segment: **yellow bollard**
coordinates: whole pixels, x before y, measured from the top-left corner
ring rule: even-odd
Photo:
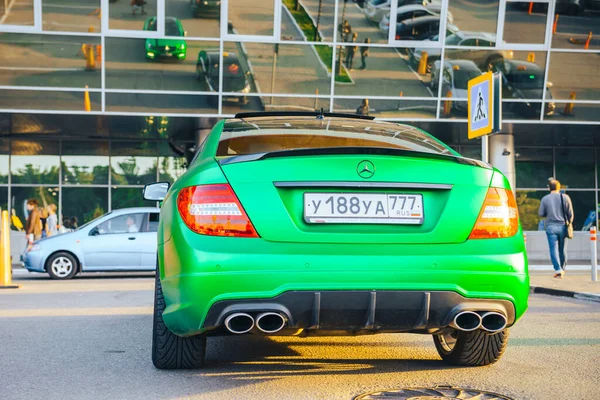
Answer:
[[[96,66],[95,56],[94,51],[93,45],[88,45],[90,46],[86,46],[86,53],[84,54],[86,58],[86,70],[91,71],[95,70]]]
[[[444,100],[443,113],[445,117],[449,117],[451,115],[452,105],[452,101],[450,100]],[[452,97],[452,92],[450,91],[448,91],[445,97],[450,98]]]
[[[422,52],[421,57],[418,68],[418,74],[423,75],[425,75],[427,72],[428,52]]]
[[[572,116],[574,115],[573,111],[574,107],[574,103],[570,102],[572,103],[567,103],[563,112],[564,115],[567,116]],[[575,100],[576,98],[576,92],[571,92],[570,95],[570,100]]]
[[[535,62],[535,53],[531,52],[529,52],[527,57],[527,61],[533,63]]]
[[[93,33],[95,30],[96,29],[92,26],[91,25],[88,29],[89,34],[90,33]]]
[[[12,284],[12,269],[10,251],[10,227],[8,211],[4,210],[1,214],[0,223],[1,221],[0,244],[0,289],[19,288],[19,285]]]
[[[87,89],[88,89],[88,85],[85,85],[84,100],[84,110],[88,112],[92,111],[91,110],[91,103],[89,93]]]

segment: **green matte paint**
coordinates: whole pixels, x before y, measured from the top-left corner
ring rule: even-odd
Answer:
[[[508,181],[499,171],[458,163],[450,159],[372,155],[331,155],[276,158],[222,165],[214,157],[223,125],[220,121],[210,133],[192,166],[172,187],[163,203],[158,234],[159,273],[167,307],[162,317],[170,330],[183,337],[202,333],[201,327],[212,304],[220,300],[252,298],[270,298],[291,290],[397,290],[454,291],[468,298],[503,299],[513,303],[517,320],[526,312],[529,289],[529,278],[522,230],[511,238],[467,240],[479,213],[489,186],[509,188]],[[364,181],[357,176],[356,165],[366,158],[376,165],[375,175],[368,181],[453,184],[452,190],[370,190],[374,192],[423,193],[425,220],[422,225],[307,225],[302,218],[302,195],[307,189],[274,187],[273,181]],[[196,234],[187,228],[178,213],[176,199],[180,190],[187,186],[230,183],[261,238],[215,237]],[[316,192],[333,191],[325,189],[309,189]],[[354,192],[365,190],[349,189]]]

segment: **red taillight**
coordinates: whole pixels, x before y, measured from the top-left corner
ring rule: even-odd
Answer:
[[[216,185],[210,185],[186,187],[180,191],[177,200],[177,204],[180,215],[188,227],[194,232],[205,235],[218,236],[230,236],[255,238],[259,237],[233,190],[228,184],[220,184]]]
[[[517,232],[519,228],[518,213],[517,205],[513,194],[511,190],[502,188],[489,188],[487,194],[475,225],[468,239],[504,238],[514,236]]]

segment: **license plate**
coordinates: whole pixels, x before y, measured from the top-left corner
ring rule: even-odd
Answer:
[[[424,220],[423,200],[421,194],[376,194],[354,193],[304,193],[304,219],[308,223],[369,224],[411,224],[415,225],[422,224]]]

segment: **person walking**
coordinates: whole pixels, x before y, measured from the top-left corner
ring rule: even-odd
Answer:
[[[353,70],[353,62],[355,54],[357,50],[356,42],[358,35],[357,33],[353,33],[352,36],[351,45],[347,46],[346,62],[345,63],[347,68],[351,71]]]
[[[361,70],[365,70],[366,68],[366,63],[369,51],[369,47],[367,45],[370,44],[370,38],[365,38],[363,43],[366,44],[362,46],[361,47],[360,51],[361,57],[361,64],[362,64],[360,68]]]
[[[55,204],[49,204],[47,207],[48,215],[46,223],[47,232],[47,236],[49,237],[54,236],[58,233],[58,223],[57,216],[56,212],[57,208]]]
[[[28,244],[32,244],[36,240],[41,239],[41,226],[40,213],[38,207],[38,201],[34,199],[28,199],[26,205],[26,207],[29,213],[27,218],[26,225],[26,235]]]
[[[368,116],[369,114],[369,103],[368,99],[363,99],[360,106],[356,109],[356,113],[357,115],[361,115]]]
[[[541,217],[546,217],[545,227],[549,246],[550,257],[555,271],[554,278],[561,278],[564,276],[567,259],[566,255],[568,232],[568,225],[572,224],[574,216],[573,208],[571,200],[569,196],[560,192],[561,185],[559,181],[551,178],[549,181],[549,187],[550,193],[542,198],[538,214]]]

